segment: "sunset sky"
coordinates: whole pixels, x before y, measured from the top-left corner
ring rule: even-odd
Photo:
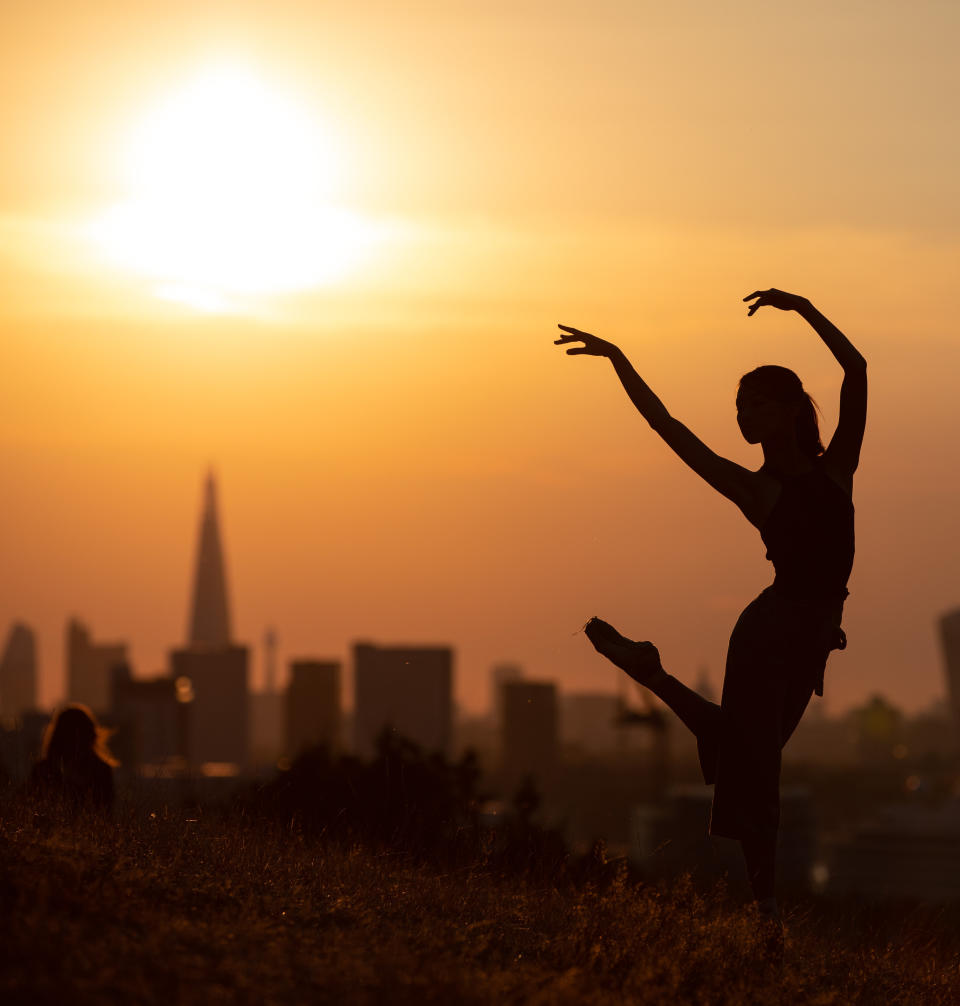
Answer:
[[[291,3],[7,0],[0,12],[0,635],[18,618],[38,630],[45,705],[64,695],[63,625],[76,614],[102,639],[128,639],[138,675],[164,671],[168,647],[183,643],[204,473],[216,469],[237,639],[255,645],[254,682],[260,681],[263,630],[276,627],[282,657],[347,657],[351,641],[451,643],[457,650],[457,700],[472,711],[487,707],[491,664],[508,660],[567,689],[613,690],[617,678],[577,630],[594,613],[659,646],[667,668],[692,684],[704,666],[719,687],[727,638],[739,611],[773,577],[756,530],[676,459],[632,410],[606,361],[566,356],[552,344],[557,321],[618,341],[670,409],[721,454],[758,468],[760,452],[741,441],[732,404],[739,375],[761,363],[778,362],[798,371],[833,431],[841,372],[800,319],[764,309],[748,321],[742,296],[771,285],[811,297],[870,361],[870,418],[855,490],[859,539],[845,622],[851,646],[827,667],[826,708],[836,714],[878,692],[914,712],[944,692],[934,618],[960,602],[960,393],[956,305],[960,259],[959,5],[952,1],[673,2]]]

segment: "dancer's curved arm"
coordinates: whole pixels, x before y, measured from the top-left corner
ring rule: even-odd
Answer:
[[[774,289],[758,291],[743,299],[752,302],[747,313],[750,317],[760,306],[772,306],[782,310],[795,310],[816,331],[843,369],[844,376],[841,388],[838,423],[834,434],[823,456],[823,462],[835,479],[849,487],[858,466],[865,426],[867,406],[867,387],[866,360],[841,331],[805,298]]]
[[[558,346],[582,341],[583,345],[566,349],[567,355],[593,355],[610,359],[621,382],[632,402],[651,427],[686,464],[725,497],[733,501],[753,524],[765,515],[763,490],[766,478],[715,453],[683,424],[672,416],[662,402],[641,378],[623,352],[617,346],[598,337],[569,326],[558,325],[564,334],[554,341]]]

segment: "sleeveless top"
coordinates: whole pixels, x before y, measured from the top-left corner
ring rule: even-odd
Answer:
[[[842,603],[847,594],[846,586],[852,567],[854,555],[854,509],[852,500],[817,462],[810,472],[788,477],[775,476],[782,484],[781,494],[759,532],[767,549],[766,558],[773,563],[775,571],[774,592],[793,600],[821,603],[832,606]]]

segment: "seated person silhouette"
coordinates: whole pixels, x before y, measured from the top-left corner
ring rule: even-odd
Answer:
[[[92,712],[82,704],[71,704],[53,716],[45,732],[41,757],[34,767],[30,778],[29,789],[32,795],[67,813],[77,813],[87,810],[110,812],[114,799],[113,767],[118,764],[107,748],[109,732],[98,724]]]

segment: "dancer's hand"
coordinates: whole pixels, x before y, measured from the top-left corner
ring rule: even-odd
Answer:
[[[801,311],[804,307],[809,305],[809,301],[804,297],[788,293],[777,289],[773,288],[763,291],[757,291],[744,298],[744,302],[755,300],[749,307],[748,317],[752,316],[761,306],[771,306],[784,311]]]
[[[566,350],[567,355],[591,355],[601,357],[611,357],[620,350],[615,345],[589,333],[584,332],[569,326],[557,325],[565,333],[555,340],[554,345],[564,345],[570,343],[582,342],[583,346],[574,346]]]

